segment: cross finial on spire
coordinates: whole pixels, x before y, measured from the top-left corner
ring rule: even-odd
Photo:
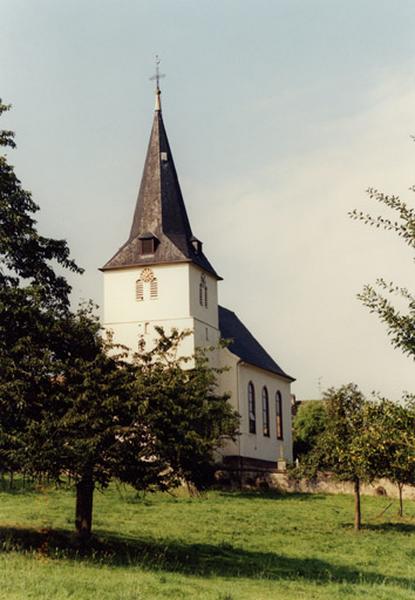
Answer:
[[[156,71],[154,75],[149,79],[153,81],[155,80],[156,82],[156,101],[155,110],[161,111],[161,106],[160,97],[161,93],[159,85],[159,82],[161,78],[165,77],[165,75],[161,73],[159,69],[160,59],[158,55],[156,55],[155,59],[156,67]]]

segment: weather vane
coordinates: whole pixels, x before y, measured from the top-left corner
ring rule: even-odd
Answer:
[[[156,68],[156,74],[151,77],[150,78],[151,81],[156,81],[156,90],[158,91],[160,90],[159,85],[159,80],[164,77],[165,77],[165,74],[161,74],[159,68],[160,63],[160,59],[158,55],[157,54],[155,58]]]

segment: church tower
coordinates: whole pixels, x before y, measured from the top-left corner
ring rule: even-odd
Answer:
[[[138,349],[138,342],[142,335],[150,346],[156,335],[154,326],[162,326],[167,333],[173,328],[193,332],[183,341],[182,354],[188,356],[194,353],[195,347],[215,345],[219,339],[217,284],[220,278],[204,254],[201,241],[193,235],[184,203],[162,116],[160,91],[157,75],[156,102],[151,133],[132,224],[128,239],[108,262],[102,268],[104,275],[104,327],[113,332],[114,342],[124,344],[134,352]]]

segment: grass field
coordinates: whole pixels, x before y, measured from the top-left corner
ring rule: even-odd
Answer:
[[[81,553],[71,535],[74,505],[73,493],[67,490],[44,489],[40,492],[0,492],[0,598],[10,600],[37,599],[112,600],[195,599],[199,600],[332,599],[336,598],[391,600],[415,598],[415,504],[408,501],[406,505],[407,517],[398,520],[396,502],[379,516],[391,501],[387,498],[363,498],[363,507],[366,526],[359,534],[351,529],[353,497],[324,495],[279,495],[271,493],[229,493],[211,492],[199,498],[177,497],[162,494],[140,498],[132,491],[114,487],[102,494],[96,492],[94,528],[95,535],[89,552]]]

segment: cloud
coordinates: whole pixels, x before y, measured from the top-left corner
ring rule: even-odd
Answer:
[[[366,95],[362,110],[340,117],[323,119],[310,134],[311,138],[319,133],[318,143],[311,143],[300,153],[292,152],[281,161],[280,156],[270,156],[268,163],[252,172],[247,171],[209,190],[209,203],[198,201],[207,193],[190,180],[187,184],[201,209],[197,219],[202,225],[201,237],[207,241],[208,254],[225,279],[221,286],[222,301],[239,312],[254,333],[287,371],[298,378],[295,388],[300,397],[315,397],[318,392],[318,378],[322,376],[322,386],[336,385],[353,380],[366,391],[377,389],[394,398],[399,398],[403,389],[410,389],[413,379],[413,361],[391,347],[384,328],[355,298],[365,282],[373,281],[380,275],[406,285],[413,281],[413,265],[409,248],[390,233],[377,231],[349,219],[347,212],[355,208],[377,213],[382,210],[365,196],[364,190],[371,185],[390,193],[399,193],[414,205],[409,187],[413,182],[414,149],[408,136],[415,131],[415,80],[406,69],[399,74],[384,73],[379,85]]]

